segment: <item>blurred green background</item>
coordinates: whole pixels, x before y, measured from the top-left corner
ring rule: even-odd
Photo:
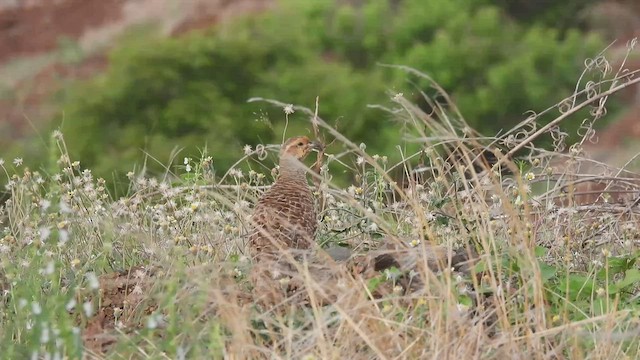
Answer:
[[[396,118],[374,106],[392,107],[395,92],[422,105],[420,91],[435,95],[429,84],[404,72],[380,64],[407,65],[428,74],[448,92],[468,123],[486,135],[493,135],[525,119],[527,110],[543,111],[572,93],[587,61],[607,47],[610,35],[596,28],[590,20],[588,11],[599,2],[594,0],[542,1],[472,0],[386,0],[352,1],[328,0],[300,1],[282,0],[262,11],[234,15],[232,20],[171,36],[160,35],[156,25],[131,27],[106,51],[107,67],[97,75],[65,83],[55,94],[54,109],[46,121],[39,122],[38,134],[0,142],[6,159],[21,156],[29,166],[47,168],[47,161],[53,161],[46,136],[55,129],[62,129],[71,155],[99,176],[118,181],[137,164],[139,168],[147,153],[169,166],[173,149],[183,149],[172,164],[180,164],[185,156],[197,156],[206,145],[217,172],[223,172],[241,156],[244,144],[280,143],[285,123],[284,111],[265,103],[247,103],[248,98],[263,97],[313,108],[316,96],[320,98],[320,115],[355,142],[365,142],[370,153],[393,154],[403,138]],[[63,62],[80,63],[88,56],[75,41],[63,38],[56,49]],[[311,133],[307,117],[298,112],[289,117],[288,135]],[[150,174],[163,172],[163,165],[150,160],[145,165]],[[574,136],[581,119],[567,123],[565,130]],[[613,100],[607,122],[615,118],[618,107]]]

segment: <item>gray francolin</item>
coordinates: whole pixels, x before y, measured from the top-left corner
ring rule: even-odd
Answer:
[[[279,176],[270,189],[264,193],[258,201],[251,219],[252,228],[249,237],[249,244],[254,258],[259,261],[267,258],[274,259],[280,256],[283,250],[298,249],[310,249],[314,242],[314,237],[317,226],[316,214],[313,196],[306,177],[306,168],[301,161],[314,149],[321,149],[321,144],[311,141],[305,136],[289,138],[282,146],[279,158]]]

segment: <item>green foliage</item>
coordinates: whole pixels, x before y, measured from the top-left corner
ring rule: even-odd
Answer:
[[[552,105],[561,98],[570,94],[574,81],[579,75],[581,59],[594,56],[600,44],[595,37],[585,37],[574,30],[561,40],[556,30],[534,26],[526,29],[503,18],[496,8],[484,8],[476,13],[453,12],[449,14],[450,21],[434,32],[433,41],[417,44],[408,50],[404,56],[393,60],[427,72],[442,86],[451,92],[455,102],[470,125],[482,131],[492,133],[511,126],[524,118],[524,112],[528,110],[540,111]]]
[[[357,6],[334,0],[306,2],[283,0],[278,8],[260,15],[241,19],[230,25],[174,39],[141,39],[129,42],[111,53],[109,70],[97,79],[78,86],[65,99],[63,129],[72,153],[103,176],[114,170],[121,174],[131,169],[133,163],[141,164],[145,151],[154,155],[161,164],[172,163],[172,149],[186,147],[186,155],[194,155],[197,146],[206,145],[218,170],[226,170],[237,157],[242,145],[260,142],[279,142],[285,125],[283,113],[263,103],[246,103],[249,98],[259,96],[314,108],[315,97],[320,96],[320,115],[332,123],[336,121],[341,132],[355,141],[365,141],[372,152],[395,152],[390,144],[398,143],[403,135],[383,111],[365,107],[369,104],[391,105],[386,91],[402,92],[411,100],[419,100],[421,90],[433,96],[428,83],[413,78],[409,84],[405,73],[376,65],[380,63],[409,65],[430,75],[449,92],[470,125],[490,134],[522,120],[526,110],[544,110],[572,92],[585,58],[594,57],[603,44],[596,38],[572,30],[561,36],[558,30],[537,25],[523,26],[506,17],[498,7],[472,1],[409,0],[403,1],[376,0]],[[304,116],[293,114],[287,135],[308,132],[309,127]],[[155,172],[165,170],[153,160],[145,165]]]
[[[571,318],[582,318],[584,314],[584,309],[591,305],[594,313],[601,314],[616,310],[616,307],[637,309],[639,304],[632,290],[640,284],[640,272],[636,267],[636,263],[639,253],[629,255],[617,257],[609,257],[599,270],[595,268],[587,274],[565,270],[540,262],[539,263],[541,278],[548,292],[548,299],[557,310],[564,309],[568,312]]]
[[[540,22],[564,29],[565,28],[584,25],[585,18],[583,15],[585,10],[597,3],[597,0],[572,0],[559,2],[557,1],[540,1],[518,0],[487,0],[486,2],[495,4],[506,11],[510,15],[517,19],[528,22]]]
[[[3,353],[10,358],[19,358],[32,357],[40,351],[44,353],[67,353],[78,358],[82,351],[82,340],[75,322],[82,309],[82,304],[78,304],[68,289],[73,287],[76,279],[72,280],[68,287],[62,285],[63,275],[69,283],[69,274],[61,270],[61,263],[48,259],[32,249],[27,249],[23,251],[17,251],[15,256],[23,256],[29,259],[28,267],[25,263],[19,264],[3,263],[3,276],[12,280],[11,297],[7,297],[7,303],[1,316],[3,324],[0,340],[4,344]]]

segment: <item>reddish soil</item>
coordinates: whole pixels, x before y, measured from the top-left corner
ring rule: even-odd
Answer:
[[[171,34],[175,36],[195,30],[204,29],[227,19],[236,17],[241,15],[265,10],[273,4],[274,0],[219,0],[216,6],[211,6],[211,2],[200,2],[196,4],[186,20],[179,24],[172,30]]]
[[[125,0],[80,0],[48,1],[44,0],[37,5],[22,4],[0,11],[0,63],[19,56],[31,55],[53,50],[57,47],[59,39],[64,36],[77,39],[89,29],[101,26],[117,19],[121,16],[122,4]]]
[[[145,17],[138,14],[131,17],[131,12],[145,12],[153,13],[146,18],[171,23],[169,33],[175,36],[197,29],[203,28],[240,14],[262,10],[271,5],[273,0],[191,0],[184,2],[183,16],[174,15],[176,19],[161,19],[168,13],[167,2],[160,0],[20,0],[18,5],[0,5],[0,67],[11,61],[49,53],[57,49],[60,38],[65,36],[80,43],[86,35],[104,29],[109,33],[108,29],[116,24],[126,27],[131,21],[144,21]],[[105,69],[108,64],[104,55],[98,54],[89,57],[79,64],[69,64],[55,63],[35,71],[26,79],[19,81],[13,88],[10,96],[0,97],[0,148],[4,141],[11,141],[26,134],[32,125],[51,119],[55,109],[50,100],[62,87],[64,83],[72,80],[89,78]]]
[[[88,322],[83,333],[84,346],[90,351],[99,354],[104,353],[115,341],[114,330],[118,324],[122,327],[121,331],[127,331],[140,327],[139,320],[140,313],[147,316],[155,310],[156,306],[151,303],[150,292],[153,285],[153,279],[155,275],[155,269],[136,267],[132,269],[106,274],[99,278],[100,290],[100,301],[94,299],[93,303],[99,304],[96,314]]]
[[[632,139],[640,139],[640,102],[635,105],[636,106],[631,107],[621,119],[610,125],[603,131],[599,135],[599,140],[596,146],[598,148],[609,149],[617,147]]]

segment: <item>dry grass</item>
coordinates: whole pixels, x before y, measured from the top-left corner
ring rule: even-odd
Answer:
[[[0,346],[9,358],[229,358],[374,359],[453,358],[592,359],[635,358],[639,355],[638,230],[640,183],[636,174],[583,158],[580,143],[563,152],[560,136],[553,152],[533,147],[538,131],[535,116],[498,138],[483,138],[468,128],[452,106],[427,115],[400,94],[393,96],[395,117],[407,130],[407,141],[420,144],[421,151],[392,166],[384,156],[369,154],[317,117],[317,112],[297,107],[295,111],[305,111],[339,152],[329,151],[314,182],[323,207],[317,239],[319,246],[347,245],[359,256],[382,246],[383,239],[416,254],[412,268],[362,272],[328,260],[318,272],[304,262],[272,291],[282,294],[279,302],[258,306],[247,275],[253,264],[245,257],[246,223],[252,205],[273,176],[269,168],[261,165],[265,148],[254,149],[223,177],[213,177],[211,158],[185,159],[185,169],[157,179],[131,173],[130,195],[113,201],[106,192],[105,183],[68,157],[62,133],[53,134],[59,168],[48,175],[3,163],[11,196],[1,211],[0,255],[3,271],[4,306],[0,315]],[[619,71],[615,81],[587,85],[587,90],[562,103],[564,115],[594,104],[591,121],[585,122],[585,141],[589,141],[593,122],[603,115],[605,95],[637,80]],[[467,271],[457,271],[444,264],[459,249],[479,254],[476,265]],[[354,183],[343,189],[331,180],[331,169],[346,169],[353,175]],[[440,270],[429,265],[434,245],[445,249]],[[513,174],[489,169],[478,155],[485,148],[485,156]],[[419,280],[420,287],[405,286],[408,278]],[[285,292],[291,283],[297,283],[297,293]],[[559,127],[549,127],[553,135],[562,135]],[[572,120],[561,115],[556,125]]]

